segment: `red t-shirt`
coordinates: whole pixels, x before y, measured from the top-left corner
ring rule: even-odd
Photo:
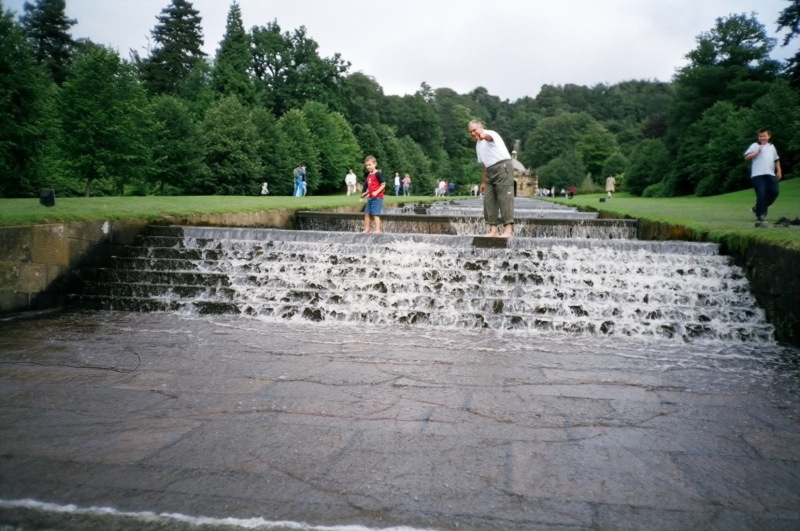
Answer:
[[[368,175],[366,179],[362,193],[367,191],[370,193],[367,196],[368,199],[373,198],[384,198],[384,192],[383,190],[376,196],[372,194],[379,189],[381,185],[385,183],[385,180],[381,172],[376,172]]]

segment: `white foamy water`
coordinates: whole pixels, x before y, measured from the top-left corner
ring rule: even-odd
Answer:
[[[132,519],[143,524],[163,524],[168,528],[171,523],[187,524],[193,527],[227,528],[256,530],[293,531],[432,531],[404,526],[399,527],[371,528],[359,525],[337,525],[333,526],[317,525],[312,525],[300,522],[284,521],[270,521],[259,517],[246,519],[229,517],[221,518],[191,516],[175,513],[133,512],[120,511],[114,508],[106,507],[81,507],[72,504],[62,505],[37,501],[32,499],[14,500],[0,500],[0,509],[24,509],[36,512],[93,517],[98,519],[97,524],[104,522],[125,519]]]

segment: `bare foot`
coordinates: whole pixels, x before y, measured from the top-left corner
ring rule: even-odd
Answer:
[[[365,230],[363,231],[362,232],[362,233],[367,234],[371,233],[370,232],[369,230]]]
[[[383,232],[379,230],[376,230],[372,233],[377,234],[379,234]]]
[[[490,232],[485,236],[488,237],[493,238],[499,236],[497,230],[494,228],[490,230]]]
[[[513,235],[513,233],[506,231],[498,236],[498,237],[503,238],[511,238]]]

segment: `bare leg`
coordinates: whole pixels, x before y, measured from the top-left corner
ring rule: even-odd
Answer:
[[[381,220],[380,216],[375,216],[374,219],[375,229],[374,233],[381,233]]]
[[[370,233],[370,216],[369,214],[365,214],[364,223],[365,228],[363,232],[366,233]]]

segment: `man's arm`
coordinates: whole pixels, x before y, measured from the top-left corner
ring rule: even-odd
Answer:
[[[745,160],[749,161],[754,159],[755,158],[760,154],[763,147],[762,145],[759,145],[757,149],[753,150],[752,147],[748,149],[746,153],[745,154]]]
[[[480,193],[483,194],[485,193],[485,186],[487,178],[487,169],[485,165],[482,165],[482,182],[480,186]]]
[[[485,132],[480,135],[479,140],[485,140],[489,142],[493,142],[493,137]]]

